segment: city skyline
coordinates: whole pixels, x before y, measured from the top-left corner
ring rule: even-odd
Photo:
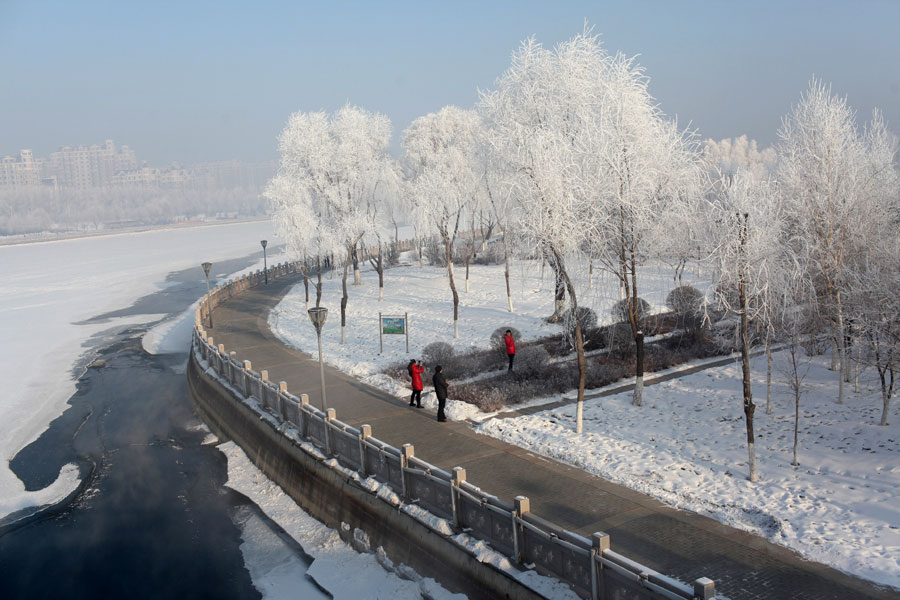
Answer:
[[[276,160],[248,163],[235,160],[207,161],[185,165],[177,162],[162,166],[153,166],[147,161],[139,161],[135,150],[128,145],[117,146],[114,140],[107,139],[102,143],[69,145],[61,146],[47,156],[38,156],[29,148],[22,148],[17,153],[0,154],[0,191],[19,191],[28,192],[38,187],[77,189],[124,187],[203,189],[246,187],[261,190],[276,170]]]
[[[851,5],[835,2],[756,3],[745,6],[707,2],[683,3],[638,2],[625,4],[583,2],[554,6],[539,2],[429,6],[400,2],[386,4],[344,3],[344,13],[319,6],[276,2],[250,11],[243,5],[224,3],[132,5],[5,2],[0,7],[0,50],[17,58],[3,67],[12,84],[0,89],[1,154],[27,148],[46,156],[62,143],[111,138],[127,140],[152,164],[188,163],[232,159],[252,163],[278,157],[277,137],[292,111],[334,110],[349,102],[387,115],[393,121],[393,152],[398,153],[400,133],[413,119],[451,104],[469,108],[506,68],[512,51],[529,35],[549,47],[580,31],[586,20],[610,50],[637,56],[651,80],[650,88],[665,113],[695,130],[702,140],[747,135],[765,147],[775,142],[781,117],[790,111],[813,76],[828,82],[866,120],[874,107],[882,110],[892,132],[900,129],[900,77],[894,67],[900,55],[900,40],[892,33],[893,23],[900,22],[900,4],[874,0]]]

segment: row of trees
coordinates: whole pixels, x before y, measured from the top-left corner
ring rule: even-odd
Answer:
[[[357,283],[360,247],[379,256],[399,220],[413,222],[417,239],[436,234],[443,245],[453,306],[454,335],[458,335],[458,295],[452,257],[460,231],[482,228],[503,234],[509,311],[514,310],[509,289],[509,261],[512,254],[545,260],[554,272],[556,305],[551,320],[578,314],[579,298],[571,268],[586,264],[606,270],[618,279],[637,353],[634,404],[642,404],[641,265],[661,258],[681,269],[692,260],[706,264],[713,283],[703,305],[727,310],[738,317],[744,362],[744,400],[752,479],[756,479],[749,359],[751,332],[760,331],[767,342],[790,335],[827,335],[835,345],[841,377],[839,401],[843,401],[849,339],[863,341],[884,374],[886,418],[897,348],[898,248],[898,175],[895,161],[897,143],[877,114],[862,133],[848,104],[816,80],[783,123],[778,148],[761,152],[744,138],[702,147],[692,133],[663,115],[648,90],[648,78],[631,57],[608,53],[589,29],[579,35],[549,50],[530,38],[514,53],[511,65],[471,111],[450,106],[415,120],[402,135],[403,157],[397,162],[389,155],[390,124],[386,117],[347,105],[332,116],[322,113],[294,113],[281,136],[282,167],[266,193],[273,203],[280,232],[298,258],[338,255],[344,266],[341,324],[346,325],[348,267],[352,266]],[[579,374],[576,430],[580,432],[585,371],[581,324],[573,323]]]

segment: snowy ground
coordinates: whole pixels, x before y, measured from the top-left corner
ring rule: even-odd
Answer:
[[[498,328],[514,327],[520,331],[524,341],[561,333],[561,326],[544,322],[544,318],[553,312],[553,275],[548,266],[542,279],[540,264],[532,261],[516,261],[511,270],[511,287],[515,312],[509,313],[502,266],[473,265],[470,269],[470,292],[465,291],[465,268],[457,268],[456,283],[460,298],[459,338],[453,338],[452,299],[445,269],[406,262],[385,272],[384,301],[379,301],[376,272],[364,271],[361,286],[348,285],[346,343],[341,345],[340,319],[341,273],[325,274],[322,304],[330,310],[323,333],[324,361],[370,384],[400,396],[409,396],[407,382],[397,382],[379,373],[389,364],[421,357],[421,350],[430,343],[440,341],[451,343],[458,352],[488,347],[490,334]],[[318,352],[315,332],[306,313],[305,292],[302,284],[294,287],[270,314],[269,323],[274,333],[287,344],[312,354]],[[594,309],[600,322],[609,322],[609,308],[619,300],[618,284],[597,271],[591,287],[585,279],[575,281],[580,305]],[[665,309],[665,297],[674,285],[669,271],[661,266],[641,271],[643,291],[639,294],[651,304],[653,312]],[[379,355],[378,312],[387,315],[409,315],[409,355],[404,336],[384,335],[384,352]],[[454,420],[478,418],[477,409],[469,404],[452,401],[452,387],[447,409],[447,417]],[[422,403],[434,410],[436,401],[432,392],[425,392]],[[683,283],[695,285],[693,273],[686,273]],[[426,379],[430,380],[433,365],[426,365]],[[454,374],[444,371],[452,385]]]
[[[746,481],[747,463],[739,365],[718,368],[646,388],[644,408],[632,408],[628,392],[586,404],[584,436],[573,434],[574,406],[520,418],[486,420],[479,431],[569,463],[658,498],[674,506],[703,513],[796,550],[812,559],[880,583],[900,587],[900,514],[895,499],[900,491],[900,412],[896,402],[888,428],[877,426],[882,405],[872,372],[863,374],[861,394],[850,393],[844,407],[836,404],[836,380],[823,357],[813,358],[801,406],[800,467],[792,468],[793,403],[787,391],[782,355],[776,356],[774,414],[765,415],[765,358],[754,359],[754,397],[764,405],[756,410],[757,449],[761,479],[756,485]],[[559,331],[541,320],[552,311],[552,282],[549,272],[542,282],[539,265],[519,261],[512,272],[515,314],[507,312],[502,267],[473,266],[471,291],[466,294],[462,270],[457,271],[461,302],[459,339],[453,340],[450,295],[445,270],[408,264],[386,271],[385,299],[379,303],[375,273],[363,273],[363,286],[349,286],[347,342],[340,345],[340,277],[326,278],[323,305],[331,309],[323,336],[325,361],[375,386],[405,398],[408,386],[379,374],[386,364],[419,356],[422,348],[433,341],[447,341],[459,350],[487,346],[489,334],[499,327],[516,326],[527,340]],[[269,317],[274,332],[289,344],[312,353],[317,343],[306,313],[303,288],[300,284],[289,293]],[[601,320],[608,319],[608,307],[618,299],[618,288],[609,280],[596,275],[593,288],[579,281],[580,294]],[[385,353],[378,355],[378,312],[410,315],[410,354],[406,354],[402,336],[385,337]],[[660,310],[673,281],[664,267],[644,272],[644,298]],[[449,418],[484,420],[473,406],[451,400]],[[433,393],[425,393],[424,403],[434,407]]]
[[[97,342],[91,338],[133,324],[151,323],[167,315],[145,315],[88,323],[82,322],[96,315],[126,307],[142,296],[164,288],[167,273],[196,266],[199,280],[203,278],[199,263],[209,260],[215,264],[210,278],[221,278],[230,274],[216,271],[215,262],[259,252],[259,239],[274,239],[272,223],[266,221],[228,225],[171,229],[0,247],[0,320],[4,341],[0,351],[0,379],[5,387],[0,402],[0,518],[22,509],[52,503],[69,494],[78,485],[78,471],[72,464],[63,468],[56,482],[43,490],[30,493],[8,468],[8,461],[23,447],[38,437],[53,419],[65,411],[81,369],[89,357],[84,356]]]
[[[881,401],[875,373],[863,373],[859,395],[851,391],[844,406],[837,404],[837,380],[826,356],[813,357],[806,377],[800,412],[799,467],[792,467],[794,404],[787,382],[787,351],[776,354],[773,378],[773,415],[765,414],[765,356],[753,359],[756,447],[761,481],[749,483],[739,364],[713,369],[645,388],[643,408],[632,406],[629,392],[586,403],[583,436],[573,434],[574,406],[511,419],[495,419],[481,424],[479,431],[578,467],[657,498],[673,506],[701,513],[791,548],[814,560],[880,583],[900,587],[900,511],[896,500],[900,487],[900,409],[895,402],[888,427],[880,427]]]

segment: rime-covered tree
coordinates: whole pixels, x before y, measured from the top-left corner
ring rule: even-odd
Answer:
[[[596,37],[587,31],[548,51],[533,39],[526,40],[514,54],[510,68],[500,77],[494,90],[481,94],[480,107],[486,118],[490,144],[497,156],[504,186],[516,203],[512,210],[515,220],[505,231],[514,229],[539,256],[546,256],[556,275],[556,305],[553,318],[559,318],[565,307],[565,296],[568,292],[571,315],[577,315],[578,303],[575,285],[566,265],[582,255],[586,240],[599,229],[597,221],[604,216],[592,208],[595,191],[590,184],[595,173],[586,168],[602,137],[600,131],[590,129],[599,123],[598,87],[610,60]],[[575,319],[574,328],[579,374],[576,432],[581,432],[586,367],[580,323]]]
[[[476,112],[448,105],[437,112],[416,119],[403,134],[404,162],[409,174],[412,192],[409,198],[414,218],[427,224],[440,236],[444,249],[453,304],[454,337],[458,337],[459,297],[454,277],[453,258],[453,247],[460,230],[463,218],[468,214],[479,191],[481,172],[477,160],[477,146],[481,137],[482,121]]]
[[[304,281],[306,306],[309,307],[309,283],[311,262],[315,261],[317,278],[316,285],[316,307],[320,306],[322,292],[321,269],[321,258],[325,248],[331,248],[330,242],[323,239],[329,229],[322,224],[322,207],[314,202],[314,197],[308,187],[301,185],[293,178],[282,172],[276,175],[269,183],[264,193],[265,197],[271,201],[276,231],[279,237],[285,241],[286,252],[289,258],[299,262]]]
[[[593,115],[596,123],[585,129],[598,138],[592,145],[597,150],[590,155],[587,171],[595,175],[589,182],[597,200],[593,210],[603,215],[602,226],[591,240],[592,251],[604,267],[618,278],[629,310],[627,319],[636,343],[636,373],[633,399],[634,405],[641,405],[643,384],[643,326],[638,316],[639,288],[638,268],[649,259],[661,255],[667,248],[672,220],[669,216],[687,213],[689,201],[698,194],[700,169],[690,134],[679,130],[676,124],[664,118],[647,88],[649,82],[642,69],[631,59],[619,54],[609,61],[606,69],[600,74],[601,84],[595,97],[601,108]]]
[[[849,377],[845,302],[851,280],[869,245],[887,235],[896,235],[896,226],[891,222],[889,200],[891,193],[887,182],[894,171],[892,143],[880,117],[877,113],[866,133],[858,131],[854,113],[845,99],[834,96],[828,86],[814,80],[793,111],[784,119],[780,132],[778,181],[798,236],[809,244],[811,273],[817,285],[819,310],[830,320],[832,340],[839,358],[839,403],[844,401],[844,384]]]
[[[301,190],[320,216],[322,252],[342,257],[343,269],[341,311],[341,341],[345,340],[348,268],[354,261],[360,240],[371,228],[372,204],[379,202],[378,184],[391,178],[391,164],[388,149],[391,132],[390,120],[385,116],[347,105],[330,116],[321,112],[292,114],[280,137],[281,161],[278,177],[290,181],[295,190]]]
[[[767,148],[759,150],[756,140],[748,139],[745,134],[739,137],[722,139],[718,142],[708,138],[702,145],[703,161],[712,174],[724,173],[733,175],[739,170],[748,171],[755,177],[759,179],[766,179],[774,173],[776,166],[777,155],[774,148]]]
[[[750,357],[751,322],[763,322],[778,312],[774,307],[788,305],[795,289],[803,279],[805,266],[794,254],[783,204],[771,180],[758,180],[750,172],[739,171],[733,175],[723,175],[723,180],[711,196],[705,222],[707,226],[707,247],[712,248],[713,278],[711,289],[715,303],[739,318],[739,342],[742,360],[742,397],[749,457],[749,480],[758,481],[754,429],[754,404],[751,390]]]

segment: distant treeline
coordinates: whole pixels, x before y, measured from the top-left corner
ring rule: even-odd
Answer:
[[[81,190],[55,190],[51,188],[32,188],[27,190],[0,191],[0,235],[8,235],[56,231],[80,231],[112,228],[128,225],[156,225],[225,214],[238,217],[266,214],[269,204],[255,189],[238,188],[210,190],[124,189],[96,188]]]

